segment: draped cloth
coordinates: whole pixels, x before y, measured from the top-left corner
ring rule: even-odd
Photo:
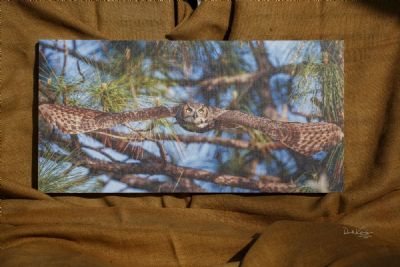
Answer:
[[[194,11],[185,1],[45,1],[4,1],[0,2],[1,14],[1,122],[0,131],[1,139],[0,266],[294,266],[394,266],[400,262],[400,15],[398,1],[283,1],[227,0],[205,1]],[[39,39],[166,39],[178,40],[210,39],[215,40],[343,39],[345,43],[345,185],[344,193],[315,194],[276,194],[238,195],[230,194],[180,195],[76,195],[49,196],[34,189],[35,177],[37,116],[34,92],[37,73],[35,69],[35,45]],[[370,233],[368,238],[362,238],[362,231]]]

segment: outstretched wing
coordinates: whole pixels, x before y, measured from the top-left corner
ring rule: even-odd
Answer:
[[[75,134],[79,133],[88,132],[98,129],[98,121],[99,120],[95,119],[108,113],[106,113],[94,110],[60,105],[50,104],[43,104],[39,106],[39,110],[44,119],[64,133]]]
[[[223,110],[219,109],[215,111],[217,115],[215,119],[219,124],[234,124],[241,125],[259,130],[271,137],[274,141],[282,142],[281,143],[297,152],[307,156],[312,155],[320,151],[326,150],[336,145],[343,137],[343,133],[340,127],[335,124],[322,122],[310,123],[286,122],[275,121],[264,117],[259,117],[237,111]]]
[[[299,123],[282,122],[278,123],[280,127],[279,136],[278,140],[285,145],[290,148],[304,155],[309,156],[314,154],[320,151],[324,151],[338,144],[343,137],[343,133],[341,129],[336,125],[332,123],[319,122],[315,123]]]
[[[43,104],[39,106],[40,114],[51,124],[56,127],[64,133],[73,134],[83,133],[101,129],[111,128],[117,125],[133,121],[140,121],[175,116],[177,109],[176,107],[172,108],[162,107],[147,108],[129,112],[115,113],[111,113],[82,108],[72,107],[54,104]]]
[[[321,122],[315,123],[279,122],[263,117],[258,117],[238,111],[226,110],[216,108],[212,108],[213,118],[217,125],[232,127],[232,125],[241,125],[260,130],[273,139],[302,154],[308,156],[320,151],[326,150],[336,145],[343,137],[343,133],[340,127],[334,124]],[[180,106],[169,108],[163,106],[159,107],[147,108],[134,111],[119,113],[109,113],[88,109],[51,104],[43,104],[39,106],[40,112],[47,121],[65,133],[74,134],[89,132],[94,130],[110,128],[117,125],[133,121],[139,121],[169,117],[174,117],[177,113]]]

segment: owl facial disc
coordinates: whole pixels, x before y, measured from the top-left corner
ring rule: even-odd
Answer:
[[[194,103],[185,103],[187,104],[182,104],[180,109],[176,116],[177,121],[181,127],[188,131],[195,132],[205,132],[210,130],[214,128],[215,124],[213,119],[211,110],[207,107],[202,104]]]

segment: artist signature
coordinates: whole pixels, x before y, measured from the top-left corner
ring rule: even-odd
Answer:
[[[366,239],[370,237],[372,237],[372,233],[374,232],[369,232],[368,230],[360,228],[355,228],[343,227],[344,233],[344,235],[349,235],[349,234],[358,236],[358,237]]]

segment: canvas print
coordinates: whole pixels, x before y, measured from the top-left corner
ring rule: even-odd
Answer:
[[[283,41],[119,41],[97,40],[41,40],[38,46],[38,124],[38,189],[47,193],[252,193],[317,193],[343,190],[344,122],[343,100],[344,88],[343,40]]]

